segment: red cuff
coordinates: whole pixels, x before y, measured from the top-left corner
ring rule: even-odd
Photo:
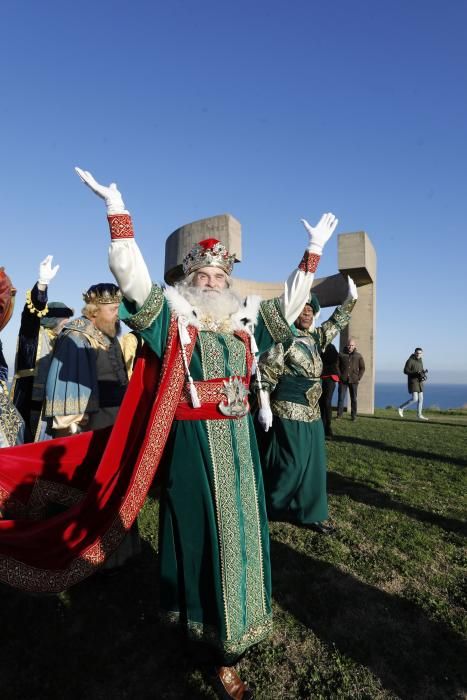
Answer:
[[[321,256],[314,253],[311,253],[307,250],[306,250],[300,263],[298,269],[305,272],[312,272],[312,273],[316,272],[317,267]]]
[[[131,216],[128,214],[117,214],[113,215],[108,215],[108,219],[111,237],[112,240],[134,238],[134,234],[133,229]]]

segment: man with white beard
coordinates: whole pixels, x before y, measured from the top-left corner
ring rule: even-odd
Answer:
[[[138,333],[163,363],[152,421],[147,426],[145,452],[157,455],[163,448],[159,540],[161,609],[166,619],[180,624],[204,652],[212,684],[220,697],[246,700],[254,696],[233,667],[248,648],[265,638],[271,629],[271,585],[268,528],[259,456],[247,398],[250,379],[256,363],[254,356],[290,334],[289,327],[306,303],[322,249],[338,224],[333,214],[325,214],[315,228],[303,220],[311,241],[298,267],[289,278],[282,297],[266,301],[253,296],[242,299],[230,289],[230,278],[235,258],[220,241],[210,238],[197,243],[183,260],[184,281],[165,290],[151,283],[149,272],[134,238],[132,223],[116,185],[102,186],[86,171],[76,169],[82,181],[106,201],[111,237],[109,264],[124,296],[118,315]],[[262,421],[273,420],[269,407],[261,406]]]

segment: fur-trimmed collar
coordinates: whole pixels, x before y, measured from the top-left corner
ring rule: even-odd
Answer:
[[[214,327],[205,323],[201,317],[201,313],[195,309],[175,287],[165,287],[164,293],[170,308],[175,318],[195,327],[199,330],[216,330],[219,332],[231,332],[239,330],[246,330],[251,332],[256,323],[261,301],[261,297],[254,295],[246,296],[239,309],[222,322],[217,322]]]

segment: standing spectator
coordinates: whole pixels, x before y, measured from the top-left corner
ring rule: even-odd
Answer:
[[[332,419],[332,400],[335,389],[336,382],[339,382],[339,354],[336,348],[333,344],[329,344],[321,356],[323,367],[321,378],[322,388],[322,394],[319,400],[320,411],[326,437],[332,437],[333,433],[331,425]]]
[[[357,399],[358,385],[364,375],[365,369],[365,364],[362,355],[356,349],[355,338],[349,338],[348,344],[339,355],[339,372],[340,382],[338,392],[338,418],[342,417],[348,388],[349,391],[351,403],[351,419],[356,421],[357,411]]]
[[[423,402],[423,389],[428,371],[424,369],[422,360],[423,354],[422,348],[417,347],[407,360],[404,367],[404,373],[408,378],[408,392],[412,395],[408,400],[400,405],[398,409],[399,416],[403,419],[403,412],[405,408],[413,403],[417,403],[417,416],[419,420],[429,420],[422,414]]]

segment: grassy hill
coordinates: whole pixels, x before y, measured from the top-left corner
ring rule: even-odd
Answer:
[[[338,531],[331,538],[287,524],[271,523],[271,539],[275,628],[272,638],[254,649],[242,662],[242,673],[256,688],[256,699],[394,698],[450,699],[466,697],[465,535],[467,443],[467,411],[428,412],[428,424],[409,418],[401,420],[393,410],[377,410],[375,416],[335,421],[335,439],[328,444],[330,512]],[[149,498],[139,518],[144,544],[142,557],[115,577],[98,575],[58,596],[31,596],[0,586],[2,645],[2,700],[96,700],[210,698],[215,696],[194,667],[178,633],[161,625],[157,617],[157,503]]]

